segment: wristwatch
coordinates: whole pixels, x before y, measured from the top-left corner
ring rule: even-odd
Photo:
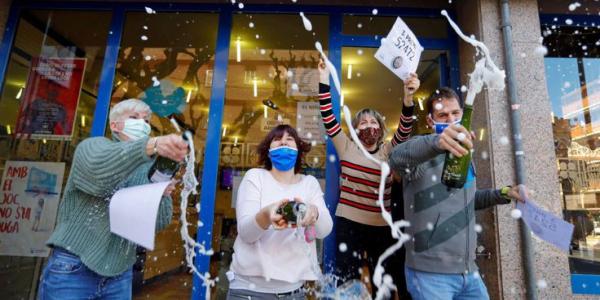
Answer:
[[[507,200],[512,200],[512,199],[508,194],[512,187],[512,186],[508,185],[510,186],[505,186],[500,189],[500,193],[501,197]]]

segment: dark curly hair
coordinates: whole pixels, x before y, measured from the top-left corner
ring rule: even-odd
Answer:
[[[298,156],[294,168],[294,172],[297,173],[300,171],[302,165],[303,159],[305,154],[309,152],[311,148],[310,144],[303,141],[299,136],[296,130],[291,126],[286,124],[282,124],[272,129],[262,141],[259,145],[257,151],[259,158],[258,162],[263,165],[264,165],[265,169],[270,170],[272,169],[272,164],[268,154],[270,149],[270,145],[273,140],[277,138],[282,138],[285,132],[292,137],[293,137],[296,143],[298,151]]]

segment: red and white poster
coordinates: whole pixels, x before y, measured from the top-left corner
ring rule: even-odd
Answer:
[[[32,138],[45,139],[67,140],[71,138],[75,121],[76,112],[81,90],[86,62],[86,58],[48,58],[38,57],[32,59],[32,65],[21,104],[15,132],[17,136],[23,136]]]

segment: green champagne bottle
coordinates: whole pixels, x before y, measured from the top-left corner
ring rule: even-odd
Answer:
[[[471,160],[471,152],[468,154],[461,157],[456,157],[449,152],[445,156],[445,161],[441,179],[443,184],[450,188],[462,188],[466,182]],[[464,105],[463,114],[460,124],[470,132],[471,122],[471,117],[473,109],[472,105]]]
[[[180,167],[180,163],[163,156],[158,156],[151,167],[148,172],[148,179],[152,182],[157,183],[155,182],[160,182],[169,181],[176,174]],[[186,133],[181,137],[187,142]]]
[[[277,213],[283,216],[287,223],[291,225],[295,225],[298,217],[303,218],[306,212],[307,208],[305,204],[300,202],[290,201],[283,206],[278,208]]]

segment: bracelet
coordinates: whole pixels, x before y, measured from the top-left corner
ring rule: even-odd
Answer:
[[[155,136],[155,140],[153,148],[153,154],[151,155],[157,155],[158,153],[157,145],[158,143],[158,139],[160,138],[156,137]]]
[[[505,186],[500,189],[500,193],[501,197],[507,200],[512,200],[512,199],[508,194],[509,191],[511,190],[512,186],[508,185],[510,186]]]

